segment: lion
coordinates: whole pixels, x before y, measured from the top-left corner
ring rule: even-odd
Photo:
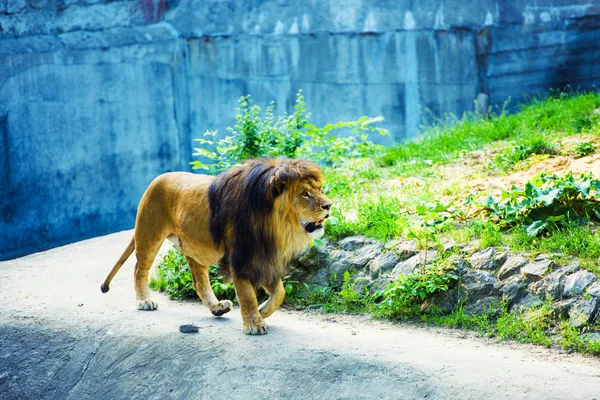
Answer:
[[[233,282],[241,310],[244,334],[267,334],[268,329],[264,319],[277,310],[285,298],[285,290],[282,281],[290,261],[308,248],[312,240],[323,235],[325,222],[329,216],[332,203],[323,192],[323,174],[315,163],[307,160],[278,158],[250,160],[215,177],[206,175],[178,172],[165,173],[153,180],[143,195],[138,208],[133,238],[101,286],[102,293],[108,292],[110,282],[126,260],[135,250],[137,261],[133,274],[138,310],[155,310],[159,305],[151,299],[147,276],[159,249],[165,239],[171,239],[187,259],[193,278],[194,289],[206,307],[217,317],[231,311],[233,304],[228,300],[218,301],[209,282],[208,267],[218,263],[228,271]],[[255,290],[258,286],[263,288],[270,297],[259,306]]]

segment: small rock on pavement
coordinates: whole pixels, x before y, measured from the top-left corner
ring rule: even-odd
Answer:
[[[582,294],[587,287],[597,280],[594,274],[588,271],[581,270],[571,275],[566,277],[563,290],[563,297],[570,297]]]
[[[512,256],[508,257],[498,273],[498,279],[502,280],[507,278],[513,275],[519,271],[521,267],[527,264],[527,259],[522,256],[518,255],[516,256]]]
[[[496,253],[496,249],[493,247],[480,251],[476,252],[471,256],[470,261],[471,265],[474,269],[478,269],[489,270],[494,269],[494,263],[493,258]]]
[[[543,260],[537,261],[527,264],[521,268],[521,273],[527,278],[533,281],[537,281],[542,279],[546,274],[554,265],[554,260]]]
[[[600,304],[600,299],[596,298],[581,300],[574,303],[568,313],[570,321],[571,326],[576,327],[580,327],[584,325],[593,321],[596,313]]]
[[[199,327],[193,324],[185,324],[179,326],[179,331],[182,333],[198,333],[199,331]]]

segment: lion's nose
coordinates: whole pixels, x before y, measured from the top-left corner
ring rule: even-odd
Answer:
[[[332,205],[331,201],[330,203],[320,206],[325,210],[330,210],[330,209]]]

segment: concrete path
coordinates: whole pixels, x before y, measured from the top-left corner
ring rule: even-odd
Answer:
[[[134,309],[132,278],[134,256],[124,266],[113,282],[110,293],[101,294],[99,285],[127,244],[131,232],[122,232],[10,261],[0,263],[0,399],[355,399],[600,399],[600,360],[523,345],[494,343],[463,332],[395,325],[371,321],[365,318],[319,315],[281,310],[269,318],[270,334],[259,337],[242,335],[238,309],[221,318],[215,318],[198,302],[177,303],[157,294],[160,307],[157,312],[141,312]],[[201,328],[198,334],[180,334],[178,326],[193,322]]]

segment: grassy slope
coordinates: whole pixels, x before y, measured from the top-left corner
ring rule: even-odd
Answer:
[[[553,155],[572,157],[586,156],[596,152],[596,144],[600,138],[600,94],[589,93],[578,95],[561,95],[542,100],[534,100],[518,113],[510,115],[502,111],[487,117],[468,115],[457,121],[442,121],[416,141],[404,143],[389,149],[376,160],[350,160],[342,167],[327,169],[326,174],[330,195],[339,206],[333,211],[337,222],[328,227],[327,236],[334,240],[351,235],[362,234],[381,240],[386,240],[400,237],[417,239],[424,247],[451,240],[459,244],[474,243],[481,248],[506,245],[513,251],[560,253],[561,257],[580,257],[584,267],[597,273],[600,244],[594,225],[555,230],[536,238],[529,237],[520,226],[504,232],[486,219],[468,199],[490,194],[493,190],[481,185],[482,181],[496,180],[500,182],[511,175]],[[395,319],[419,316],[423,320],[445,326],[469,328],[491,336],[545,345],[557,344],[567,349],[600,354],[600,342],[582,342],[577,329],[553,321],[548,304],[539,309],[519,314],[504,313],[497,319],[467,316],[459,309],[449,316],[424,315],[405,303],[406,313],[394,313]],[[304,300],[304,305],[318,305],[329,311],[368,312],[383,315],[371,297],[353,294],[348,282],[339,292],[319,292]],[[443,220],[457,210],[462,211],[461,218],[451,218],[431,229],[431,221],[436,218]]]

